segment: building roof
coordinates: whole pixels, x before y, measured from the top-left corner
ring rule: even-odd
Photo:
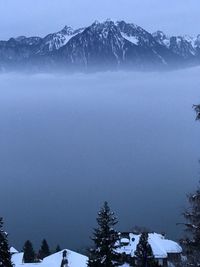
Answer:
[[[127,238],[123,238],[119,241],[121,241],[121,243],[129,243],[130,240]]]
[[[12,261],[15,265],[15,267],[57,267],[61,265],[61,263],[63,256],[63,252],[64,250],[61,251],[56,253],[55,253],[43,259],[43,261],[39,263],[24,263],[22,262],[23,258],[23,253],[17,253],[13,254],[12,259]],[[67,252],[68,266],[71,267],[87,267],[87,265],[88,257],[85,256],[78,253],[74,252],[70,250],[65,249]]]
[[[19,253],[19,251],[17,251],[14,247],[10,247],[10,253]]]
[[[165,237],[163,235],[155,233],[149,233],[148,236],[148,241],[151,246],[153,253],[154,257],[162,259],[162,258],[166,258],[168,257],[168,253],[181,253],[182,251],[182,249],[179,244],[173,241],[165,239]],[[129,236],[129,242],[127,245],[121,246],[120,247],[116,249],[116,252],[121,254],[124,253],[133,257],[135,256],[135,251],[141,235],[138,235],[130,233]]]
[[[77,266],[83,267],[87,267],[87,265],[88,257],[85,256],[75,252],[66,249],[67,253],[68,265],[70,267],[79,267]],[[55,267],[60,266],[62,259],[64,249],[62,251],[55,253],[43,259],[43,261],[40,266],[43,267]]]

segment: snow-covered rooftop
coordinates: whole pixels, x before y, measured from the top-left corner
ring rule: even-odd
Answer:
[[[148,237],[148,241],[151,246],[153,253],[155,258],[160,258],[158,259],[166,258],[168,257],[168,253],[181,253],[182,251],[182,249],[179,244],[175,242],[164,238],[164,236],[160,234],[154,233],[149,233]],[[129,242],[127,245],[121,246],[115,250],[119,253],[124,253],[133,257],[135,254],[136,248],[140,238],[140,235],[136,235],[131,233],[129,235]]]
[[[129,239],[127,238],[122,238],[121,241],[121,243],[129,243]]]
[[[87,263],[88,259],[87,257],[78,253],[74,252],[70,250],[66,250],[67,252],[68,266],[71,267],[76,267],[78,266],[83,267],[87,267]],[[62,259],[63,251],[62,251],[51,255],[45,258],[44,259],[41,265],[41,267],[54,267],[60,266]]]
[[[57,267],[61,265],[62,258],[63,256],[63,252],[65,250],[60,251],[47,257],[43,259],[44,260],[40,263],[28,263],[26,264],[22,263],[23,255],[23,253],[17,253],[12,256],[12,261],[15,265],[15,267],[22,267],[20,266],[29,267],[37,267],[35,266],[42,267]],[[65,249],[67,252],[68,266],[71,267],[87,267],[87,263],[88,259],[87,257],[78,253],[74,252],[70,250]]]
[[[18,253],[20,251],[17,251],[14,247],[10,247],[10,253]]]

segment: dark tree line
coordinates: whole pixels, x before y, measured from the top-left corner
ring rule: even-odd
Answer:
[[[43,238],[41,246],[38,252],[39,253],[36,253],[33,247],[33,245],[31,241],[29,240],[26,241],[23,248],[24,256],[23,260],[25,264],[26,263],[32,263],[37,262],[44,259],[46,257],[52,254],[53,253],[61,251],[61,249],[59,245],[58,244],[55,250],[56,251],[51,251],[47,242],[45,238],[44,240]]]
[[[34,250],[32,242],[29,240],[26,241],[23,247],[24,256],[23,257],[23,262],[26,263],[33,263],[43,259],[43,258],[48,256],[52,253],[53,253],[61,251],[61,249],[59,245],[58,244],[55,250],[56,251],[50,251],[49,246],[46,240],[47,239],[43,239],[39,252],[37,254]],[[11,253],[9,247],[7,236],[8,236],[6,232],[3,229],[3,218],[0,217],[0,267],[13,267],[12,261],[11,258]]]

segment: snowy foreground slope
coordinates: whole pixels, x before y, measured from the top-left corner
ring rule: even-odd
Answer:
[[[35,266],[42,267],[57,267],[61,265],[62,258],[63,252],[65,250],[58,252],[47,257],[40,263],[28,263],[26,264],[22,263],[23,253],[16,253],[12,256],[12,260],[16,267],[24,266],[25,267],[37,267]],[[85,256],[80,254],[66,249],[67,253],[68,265],[70,267],[86,267],[87,265],[88,258]]]
[[[23,264],[23,253],[18,252],[13,248],[10,249],[11,253],[13,253],[12,260],[16,267],[24,266],[25,267],[32,267],[36,266],[41,267],[56,267],[60,266],[63,258],[63,251],[67,251],[68,267],[87,267],[88,257],[67,249],[61,251],[53,254],[43,259],[43,261],[39,263],[35,263]],[[166,239],[163,235],[155,233],[148,233],[148,241],[151,246],[154,256],[161,266],[164,266],[172,262],[179,261],[181,258],[182,249],[179,244],[171,240]],[[135,259],[135,253],[141,234],[125,233],[120,233],[121,237],[118,243],[118,247],[116,250],[117,253],[123,255],[124,262],[128,264],[130,257]],[[121,266],[126,266],[125,264]],[[124,257],[125,255],[128,257]]]

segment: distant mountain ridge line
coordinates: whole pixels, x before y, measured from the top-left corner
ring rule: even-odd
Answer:
[[[133,23],[127,23],[124,21],[117,21],[107,20],[103,22],[96,21],[87,27],[76,29],[66,26],[62,30],[55,33],[51,33],[44,37],[30,37],[20,36],[16,38],[11,38],[7,41],[0,41],[0,70],[4,71],[12,69],[28,69],[37,71],[42,69],[51,70],[55,68],[72,71],[79,70],[91,70],[134,69],[146,70],[153,69],[160,69],[183,68],[196,65],[200,65],[200,35],[194,38],[187,35],[181,36],[167,36],[161,31],[151,33]]]

